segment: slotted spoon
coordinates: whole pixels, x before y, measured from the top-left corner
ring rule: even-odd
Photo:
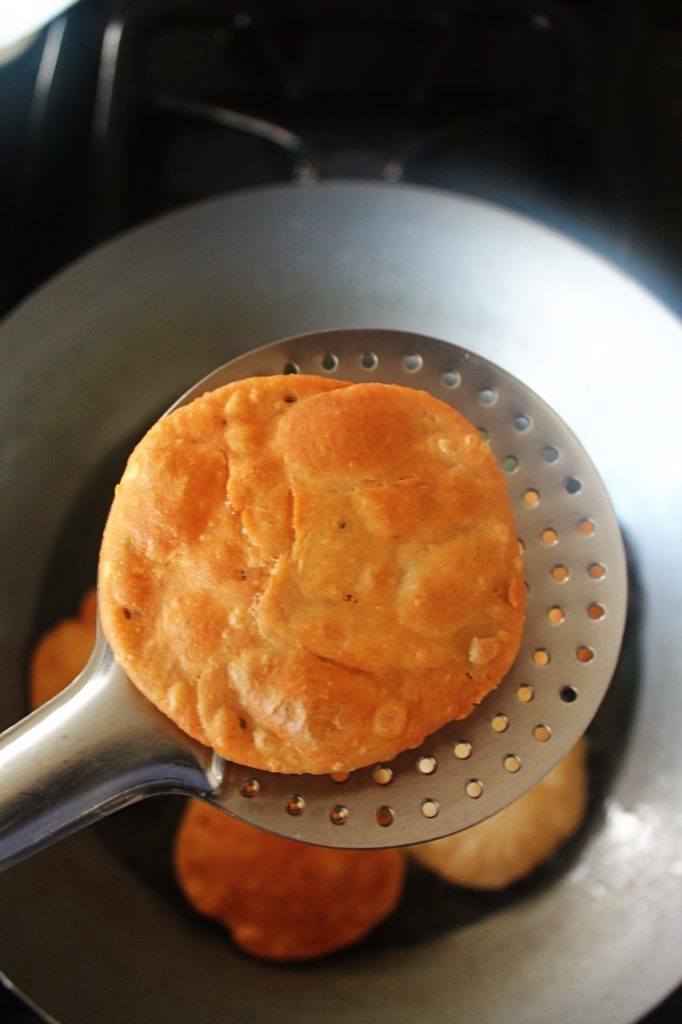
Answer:
[[[585,450],[558,416],[533,392],[496,365],[448,342],[399,331],[353,329],[313,333],[286,339],[242,355],[210,374],[179,399],[173,408],[228,382],[249,376],[303,372],[358,382],[372,380],[424,389],[458,409],[487,438],[506,478],[524,557],[528,602],[524,635],[516,662],[503,682],[467,719],[447,725],[416,748],[391,761],[337,777],[277,775],[228,763],[184,734],[140,694],[118,666],[99,629],[95,648],[85,669],[71,687],[0,736],[0,867],[7,867],[77,829],[138,799],[163,792],[198,796],[251,823],[293,838],[336,847],[369,848],[413,844],[459,831],[502,809],[543,777],[583,734],[604,696],[616,665],[624,628],[627,596],[626,561],[618,524],[604,487]]]

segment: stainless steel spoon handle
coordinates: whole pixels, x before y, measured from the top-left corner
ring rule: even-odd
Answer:
[[[189,739],[138,692],[114,660],[106,641],[100,635],[89,664],[75,682],[58,696],[0,736],[0,869],[6,868],[76,830],[140,798],[160,793],[205,794],[218,786],[212,751]]]

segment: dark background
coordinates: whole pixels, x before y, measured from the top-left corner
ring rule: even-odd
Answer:
[[[42,31],[23,55],[0,69],[0,314],[4,314],[45,279],[102,240],[158,214],[218,193],[269,182],[294,181],[302,187],[321,178],[355,177],[420,183],[485,197],[536,217],[591,246],[635,276],[678,313],[682,313],[682,5],[678,0],[526,2],[522,0],[382,3],[324,0],[232,3],[220,0],[85,0]],[[13,1024],[37,1021],[36,1015],[0,986],[0,1022]],[[678,992],[646,1020],[651,1024],[680,1020],[682,993]]]
[[[530,213],[587,242],[643,281],[679,312],[682,307],[682,196],[682,7],[677,0],[539,2],[478,0],[443,3],[300,2],[232,3],[222,0],[85,0],[53,24],[22,57],[0,71],[0,313],[7,310],[43,279],[101,239],[160,212],[226,190],[264,182],[351,176],[413,181],[473,193]]]

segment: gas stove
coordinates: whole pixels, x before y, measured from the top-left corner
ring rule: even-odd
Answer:
[[[0,307],[4,312],[53,272],[101,240],[158,214],[218,193],[265,183],[350,177],[412,182],[474,194],[532,215],[580,239],[643,280],[673,306],[682,309],[680,238],[682,211],[678,185],[682,161],[682,84],[678,76],[682,47],[682,13],[673,2],[627,4],[485,0],[475,3],[366,4],[354,2],[226,3],[221,0],[148,0],[137,2],[84,0],[44,31],[27,54],[0,70],[0,91],[10,99],[0,169],[3,236],[0,269]]]

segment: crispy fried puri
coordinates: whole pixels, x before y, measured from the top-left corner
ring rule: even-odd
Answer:
[[[272,771],[321,773],[357,768],[415,746],[447,721],[463,717],[498,683],[513,662],[520,640],[525,598],[516,534],[504,481],[488,445],[459,413],[422,391],[380,384],[353,385],[312,376],[278,376],[239,381],[205,395],[156,423],[131,455],[113,503],[102,544],[99,577],[100,617],[117,659],[140,690],[185,731],[231,760]]]
[[[33,653],[29,669],[29,701],[31,709],[35,709],[53,697],[75,679],[87,662],[95,642],[96,602],[96,590],[92,587],[84,596],[79,609],[78,617],[64,620],[42,636]]]
[[[272,960],[293,961],[320,957],[358,941],[394,909],[402,891],[404,871],[403,855],[397,850],[355,851],[321,848],[266,833],[197,800],[189,801],[175,843],[175,865],[177,878],[189,902],[203,915],[216,919],[230,931],[236,944],[255,956]]]
[[[410,848],[414,858],[453,884],[474,889],[499,890],[523,878],[554,854],[578,829],[585,815],[588,800],[587,743],[583,738],[564,759],[539,783],[511,805],[490,818],[460,833]]]

